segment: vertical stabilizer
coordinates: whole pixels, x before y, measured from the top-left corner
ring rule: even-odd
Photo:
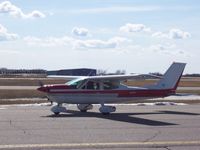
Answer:
[[[186,64],[184,63],[182,63],[174,62],[165,73],[162,79],[160,79],[156,85],[150,86],[148,87],[151,89],[172,89],[176,90],[177,87],[180,80]]]

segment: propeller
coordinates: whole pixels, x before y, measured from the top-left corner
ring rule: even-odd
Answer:
[[[44,85],[44,84],[40,79],[38,82],[41,87]]]
[[[38,83],[40,87],[38,89],[39,91],[43,91],[44,89],[44,83],[40,80],[39,79]],[[45,94],[44,98],[48,99],[46,100],[50,102],[50,106],[54,105],[53,104],[53,100],[52,102],[49,97],[46,95]]]

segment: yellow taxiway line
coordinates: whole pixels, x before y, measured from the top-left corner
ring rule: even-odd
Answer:
[[[164,147],[183,146],[200,146],[200,140],[198,141],[163,141],[145,142],[119,142],[101,143],[72,143],[54,144],[25,144],[7,145],[0,145],[0,149],[4,149],[27,148],[66,148],[64,149],[78,148],[82,149],[83,148],[147,148],[160,147]]]

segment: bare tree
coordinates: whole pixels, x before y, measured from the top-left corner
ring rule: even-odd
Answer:
[[[126,74],[126,71],[124,70],[116,70],[115,74],[117,75],[121,75]]]
[[[98,69],[97,71],[97,75],[103,75],[107,74],[107,71],[102,69]]]

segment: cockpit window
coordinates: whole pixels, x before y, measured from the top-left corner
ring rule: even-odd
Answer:
[[[84,87],[85,89],[89,89],[98,90],[99,88],[99,83],[98,82],[88,81],[86,85]]]
[[[69,86],[73,86],[77,88],[79,87],[79,86],[83,81],[83,79],[78,79],[80,78],[76,79],[70,81],[65,84]]]
[[[85,89],[89,89],[93,90],[106,89],[104,90],[108,89],[107,90],[111,89],[115,89],[119,88],[120,82],[116,81],[101,81],[103,82],[88,81],[86,78],[86,80],[78,78],[79,79],[75,79],[68,82],[65,84],[67,85],[74,89],[80,89],[78,88]]]
[[[106,89],[115,89],[119,87],[119,82],[114,82],[108,81],[110,82],[104,82],[103,84],[103,88]]]

